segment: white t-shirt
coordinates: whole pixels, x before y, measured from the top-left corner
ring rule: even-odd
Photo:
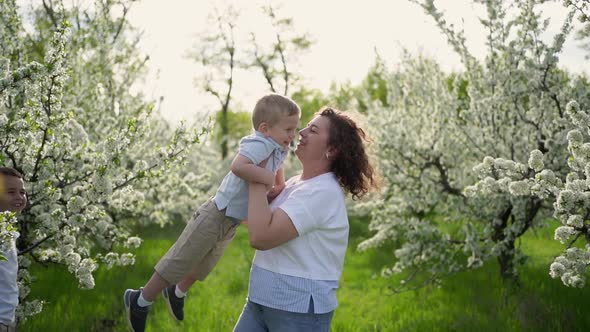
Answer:
[[[7,325],[13,324],[15,319],[15,310],[18,303],[18,293],[17,278],[18,268],[17,253],[14,239],[11,243],[8,251],[4,251],[3,254],[7,259],[7,261],[0,261],[0,323]]]
[[[344,194],[334,174],[330,172],[305,180],[300,180],[300,176],[296,176],[287,181],[285,188],[270,206],[273,211],[278,208],[284,211],[290,218],[298,233],[298,237],[281,245],[266,251],[256,251],[253,264],[273,272],[315,280],[339,280],[341,275],[348,241],[349,227]]]

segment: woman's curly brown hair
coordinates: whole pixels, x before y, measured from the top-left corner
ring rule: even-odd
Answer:
[[[340,111],[327,107],[323,107],[317,114],[327,117],[330,122],[328,145],[336,148],[338,152],[334,158],[331,166],[331,170],[336,176],[341,186],[347,191],[351,193],[353,199],[359,199],[378,185],[374,169],[370,162],[366,152],[364,143],[368,138],[364,131],[347,115]]]

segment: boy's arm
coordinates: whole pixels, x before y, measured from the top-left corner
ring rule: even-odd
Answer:
[[[254,164],[250,159],[238,153],[232,162],[231,170],[235,175],[248,182],[255,182],[264,184],[268,187],[272,187],[274,185],[275,177],[274,173],[264,168]]]

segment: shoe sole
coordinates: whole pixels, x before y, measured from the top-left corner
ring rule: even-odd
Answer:
[[[180,322],[183,320],[179,320],[175,315],[172,308],[168,297],[168,293],[167,288],[164,288],[162,291],[163,297],[164,297],[166,301],[165,301],[170,314],[174,319],[175,321]]]
[[[127,289],[124,294],[124,302],[126,315],[126,319],[128,326],[129,327],[131,331],[135,332],[135,331],[131,323],[130,316],[130,298],[132,289]],[[129,296],[126,295],[129,294]]]

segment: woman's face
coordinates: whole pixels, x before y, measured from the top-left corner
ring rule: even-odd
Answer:
[[[330,125],[330,121],[328,117],[318,115],[311,120],[307,126],[299,131],[299,141],[295,152],[301,161],[306,159],[315,160],[326,158],[326,153],[328,150],[328,142]]]

